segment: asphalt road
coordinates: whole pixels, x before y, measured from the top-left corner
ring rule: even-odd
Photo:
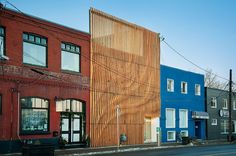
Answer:
[[[236,144],[226,144],[228,145],[224,145],[198,146],[187,147],[177,148],[160,149],[150,150],[141,151],[129,152],[117,153],[107,154],[103,154],[101,155],[108,156],[200,156],[236,156]]]

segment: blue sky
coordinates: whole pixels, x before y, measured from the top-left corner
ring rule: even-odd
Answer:
[[[212,69],[214,72],[223,77],[228,78],[229,74],[229,69],[233,69],[233,79],[236,80],[236,6],[236,0],[39,0],[35,1],[25,0],[8,0],[24,13],[30,14],[36,16],[77,29],[88,32],[89,30],[89,8],[92,7],[128,21],[147,28],[158,33],[165,37],[165,41],[167,42],[178,51],[193,62],[206,69]],[[175,53],[163,43],[161,43],[161,63],[167,65],[204,74],[204,72],[187,62]],[[4,1],[6,0],[0,0],[4,4],[8,7],[13,8]]]

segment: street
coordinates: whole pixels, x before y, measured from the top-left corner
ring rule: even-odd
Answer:
[[[224,145],[198,146],[187,147],[177,148],[157,149],[151,150],[147,150],[131,152],[116,153],[108,154],[103,154],[101,155],[110,156],[159,156],[168,156],[172,155],[181,156],[200,156],[198,155],[205,156],[235,156],[236,154],[236,144],[233,144],[229,145]]]

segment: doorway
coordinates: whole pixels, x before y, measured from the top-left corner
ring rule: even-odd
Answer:
[[[151,118],[145,118],[144,121],[144,142],[151,142]]]
[[[61,115],[61,134],[62,138],[66,140],[69,143],[67,144],[80,143],[84,142],[84,138],[83,137],[85,133],[85,119],[84,115],[80,113],[76,113],[62,112]]]
[[[196,139],[201,139],[201,122],[199,121],[195,121],[195,135]]]

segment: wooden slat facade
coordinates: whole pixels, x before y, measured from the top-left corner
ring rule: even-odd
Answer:
[[[128,138],[127,144],[140,144],[144,143],[144,118],[146,117],[155,118],[160,116],[160,43],[159,34],[148,30],[144,28],[127,22],[94,9],[90,9],[90,22],[91,44],[91,92],[90,96],[91,100],[90,126],[91,130],[90,134],[92,147],[117,145],[117,133],[116,110],[116,106],[119,105],[121,109],[119,120],[120,129],[120,133],[125,133]]]

